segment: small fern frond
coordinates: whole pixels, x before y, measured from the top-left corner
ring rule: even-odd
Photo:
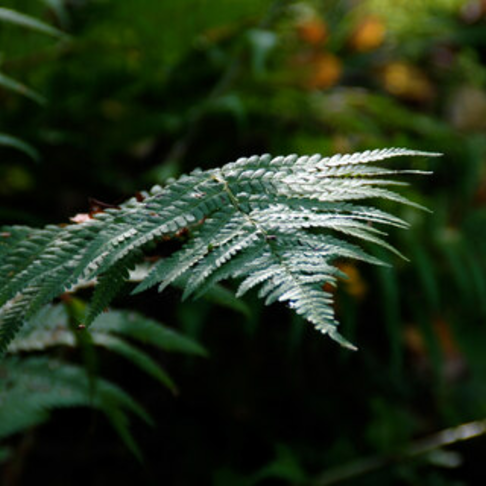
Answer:
[[[88,319],[89,323],[120,289],[115,286],[111,289],[109,283],[115,274],[119,283],[124,281],[124,273],[139,253],[178,236],[181,231],[191,235],[181,248],[155,265],[145,280],[135,289],[136,293],[158,284],[162,291],[168,284],[185,282],[184,297],[203,293],[216,283],[227,278],[242,278],[239,294],[260,285],[260,294],[267,302],[282,301],[333,338],[343,342],[337,333],[331,296],[322,290],[325,284],[335,284],[336,274],[333,263],[342,258],[356,258],[378,264],[376,259],[365,253],[349,240],[366,241],[402,255],[383,239],[386,235],[379,227],[393,226],[406,229],[409,223],[361,201],[379,198],[424,209],[388,188],[403,184],[388,177],[403,174],[424,174],[424,171],[398,170],[374,166],[370,163],[400,156],[436,156],[440,154],[403,149],[386,149],[324,158],[319,155],[299,157],[295,155],[273,158],[268,155],[242,158],[221,168],[205,171],[197,170],[146,194],[143,201],[132,199],[117,209],[108,209],[87,222],[64,227],[50,226],[40,230],[4,229],[0,245],[0,351],[4,349],[27,316],[31,316],[54,297],[85,280],[98,279],[102,289],[95,294]]]
[[[23,358],[11,357],[4,360],[0,365],[0,371],[3,378],[0,385],[0,439],[23,430],[28,426],[35,425],[44,421],[48,418],[50,410],[57,408],[88,406],[97,408],[109,416],[115,405],[119,413],[125,416],[127,411],[133,413],[148,423],[152,423],[151,418],[136,401],[114,384],[102,379],[96,379],[95,388],[91,387],[85,370],[81,367],[54,360],[46,357],[39,357]],[[125,433],[129,434],[128,427]]]
[[[78,342],[70,323],[71,311],[63,304],[47,305],[25,324],[8,348],[9,355],[0,365],[2,380],[0,384],[0,441],[8,436],[44,422],[49,418],[50,411],[58,408],[80,406],[94,407],[105,413],[109,421],[131,451],[140,459],[141,453],[129,429],[129,412],[137,415],[148,423],[152,423],[151,418],[139,404],[112,382],[88,374],[83,368],[46,357],[13,356],[20,352],[44,351],[55,346],[75,347]],[[147,353],[130,342],[135,341],[167,351],[204,355],[206,351],[195,342],[155,321],[135,312],[115,311],[99,315],[90,332],[90,340],[95,346],[105,348],[127,360],[174,392],[178,391],[169,374]]]
[[[205,350],[194,341],[164,326],[160,323],[134,312],[118,311],[112,311],[99,316],[93,326],[90,335],[92,343],[96,346],[105,348],[123,357],[162,383],[175,393],[178,389],[169,374],[145,352],[130,343],[126,338],[167,351],[176,351],[190,354],[205,355]],[[29,351],[40,351],[55,346],[64,346],[75,347],[77,343],[76,337],[70,328],[68,312],[63,304],[45,306],[34,318],[27,322],[15,339],[10,343],[8,350],[10,354]]]
[[[113,311],[103,313],[97,317],[90,331],[91,337],[95,345],[109,347],[108,345],[113,342],[112,338],[126,342],[126,338],[170,352],[176,352],[206,356],[206,351],[198,343],[155,320],[148,318],[140,313],[129,311]],[[9,354],[45,350],[54,346],[76,346],[76,340],[69,323],[69,315],[64,305],[57,304],[46,306],[26,323],[8,347]]]

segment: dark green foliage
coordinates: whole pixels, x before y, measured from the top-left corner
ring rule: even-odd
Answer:
[[[3,378],[0,390],[0,440],[44,422],[49,418],[49,412],[57,408],[86,406],[98,409],[104,413],[130,449],[141,459],[141,454],[129,428],[128,414],[133,413],[149,424],[153,423],[146,411],[129,395],[113,383],[97,376],[90,376],[83,367],[47,355],[26,357],[25,353],[48,351],[53,348],[78,346],[76,333],[88,332],[81,329],[72,329],[69,312],[63,304],[44,307],[35,317],[27,322],[8,349],[8,355],[0,366],[0,372]],[[131,341],[170,352],[177,352],[205,356],[205,350],[193,341],[153,320],[134,312],[113,311],[100,315],[93,324],[89,337],[92,345],[98,348],[105,348],[122,357],[175,392],[176,387],[171,377],[146,351],[134,345]]]
[[[29,30],[57,38],[65,38],[66,36],[63,32],[33,17],[11,9],[0,7],[0,24],[11,24]],[[42,104],[46,101],[44,97],[24,84],[6,75],[0,70],[0,89],[8,90],[26,97],[37,103]],[[23,152],[35,160],[39,160],[39,155],[36,149],[27,143],[14,136],[4,133],[0,133],[0,146],[5,146],[14,148]],[[4,54],[0,49],[0,57]]]
[[[2,405],[0,413],[0,435],[1,439],[29,428],[45,421],[49,417],[48,412],[56,408],[87,406],[99,409],[105,413],[123,437],[129,437],[127,412],[134,413],[150,424],[151,420],[145,411],[128,395],[115,385],[99,378],[91,385],[85,370],[81,367],[45,357],[34,357],[30,358],[6,358],[0,366],[3,378],[0,393]]]

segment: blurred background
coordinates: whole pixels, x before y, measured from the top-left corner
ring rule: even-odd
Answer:
[[[3,224],[67,223],[72,215],[89,211],[89,197],[115,205],[147,188],[192,169],[217,167],[238,157],[264,153],[332,154],[395,146],[445,153],[441,159],[400,160],[401,166],[434,170],[434,176],[412,180],[403,193],[432,210],[431,214],[401,207],[385,206],[412,223],[412,230],[392,232],[390,239],[412,262],[401,261],[391,254],[380,255],[393,265],[388,270],[350,262],[341,266],[349,277],[336,293],[336,312],[345,336],[360,347],[357,353],[344,350],[280,306],[264,307],[253,295],[240,303],[228,300],[181,303],[179,289],[120,299],[114,307],[134,309],[184,333],[205,347],[208,357],[174,355],[147,349],[153,359],[167,368],[177,385],[177,394],[107,351],[100,352],[99,366],[104,375],[130,393],[152,415],[155,425],[150,427],[134,417],[130,427],[144,458],[139,462],[100,414],[88,409],[56,410],[45,423],[5,439],[1,478],[9,485],[153,484],[182,485],[465,485],[486,484],[484,424],[486,405],[486,0],[2,0],[0,7],[31,16],[58,30],[47,32],[0,18],[0,219]],[[465,439],[437,432],[476,421],[462,432]]]

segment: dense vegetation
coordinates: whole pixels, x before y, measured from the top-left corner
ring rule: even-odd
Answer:
[[[336,262],[341,276],[336,290],[326,285],[343,336],[360,347],[356,354],[339,347],[283,307],[263,305],[256,292],[236,301],[232,281],[213,288],[200,300],[180,302],[184,280],[159,295],[155,287],[135,296],[129,293],[146,274],[146,268],[122,278],[118,297],[88,330],[83,328],[93,290],[89,281],[78,286],[76,294],[46,291],[42,302],[57,299],[25,323],[1,364],[0,417],[2,484],[130,484],[143,477],[147,484],[411,484],[430,485],[483,484],[484,429],[486,368],[483,353],[486,292],[485,227],[486,5],[477,0],[435,0],[430,2],[243,0],[233,1],[83,0],[31,1],[6,0],[0,10],[0,209],[3,243],[25,240],[28,226],[62,232],[117,213],[132,196],[136,206],[149,195],[140,191],[199,168],[211,171],[232,160],[261,153],[334,155],[394,146],[446,154],[442,159],[402,159],[399,167],[435,173],[399,190],[403,196],[433,210],[432,214],[388,201],[377,202],[381,215],[391,212],[412,225],[410,230],[390,228],[388,241],[411,261],[371,247],[365,249],[392,266],[373,266],[345,259]],[[163,255],[174,254],[192,238],[185,220],[164,242]],[[161,248],[146,248],[145,265],[157,265]],[[15,291],[15,282],[4,273],[3,298]],[[434,433],[472,421],[476,422],[445,437]],[[100,299],[90,319],[107,304]]]

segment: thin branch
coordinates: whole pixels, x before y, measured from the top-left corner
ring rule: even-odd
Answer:
[[[418,456],[426,454],[438,449],[480,436],[486,434],[486,419],[466,423],[461,425],[443,430],[430,436],[413,442],[403,450],[389,455],[376,455],[367,457],[324,472],[317,477],[311,484],[314,486],[327,486],[337,484],[378,470],[394,464],[412,459]]]

